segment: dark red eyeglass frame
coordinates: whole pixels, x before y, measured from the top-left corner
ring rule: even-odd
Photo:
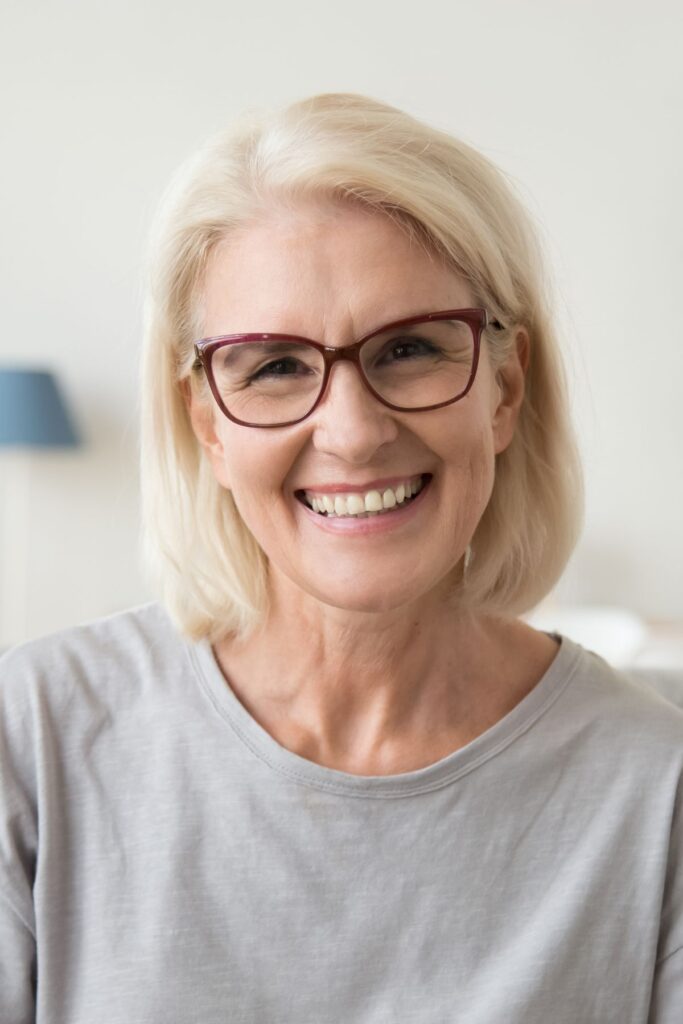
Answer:
[[[354,344],[344,347],[331,347],[305,337],[275,332],[257,333],[242,333],[209,337],[196,342],[194,346],[196,358],[194,368],[203,368],[213,395],[221,411],[232,421],[243,426],[266,428],[284,427],[300,423],[313,413],[324,397],[332,367],[338,361],[347,360],[355,364],[366,388],[381,404],[397,412],[423,412],[447,406],[465,397],[473,385],[479,362],[481,334],[488,325],[500,329],[502,325],[496,320],[490,320],[487,310],[480,308],[466,308],[434,312],[393,321],[373,331]],[[360,358],[360,350],[371,339],[388,330],[420,323],[439,320],[457,320],[468,324],[472,333],[474,345],[474,353],[470,377],[466,387],[461,394],[452,399],[432,405],[415,408],[406,408],[394,405],[387,401],[374,390],[364,373]],[[223,402],[215,382],[212,370],[212,356],[217,349],[234,344],[268,340],[283,340],[306,344],[318,350],[324,358],[324,372],[319,395],[311,409],[303,416],[290,421],[264,424],[254,424],[239,419],[228,411]]]

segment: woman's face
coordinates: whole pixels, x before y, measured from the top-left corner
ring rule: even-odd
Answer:
[[[194,430],[208,453],[217,481],[231,490],[239,512],[269,559],[273,584],[291,597],[302,592],[328,605],[356,611],[386,611],[438,593],[461,559],[489,500],[493,484],[495,455],[509,444],[523,391],[524,337],[520,356],[515,355],[496,384],[484,342],[474,385],[465,398],[449,406],[421,413],[397,413],[379,403],[365,388],[354,365],[344,361],[333,366],[324,399],[309,418],[292,426],[270,429],[241,426],[227,419],[213,402],[191,401]],[[276,332],[300,335],[336,347],[345,347],[385,323],[429,312],[475,305],[467,282],[415,244],[388,218],[348,204],[303,207],[295,212],[277,214],[230,237],[212,256],[205,280],[203,337],[242,332]],[[417,478],[428,481],[416,499],[374,517],[324,516],[310,508],[303,497],[381,493]]]

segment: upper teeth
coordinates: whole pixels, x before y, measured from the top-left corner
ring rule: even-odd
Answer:
[[[388,487],[381,490],[370,490],[366,492],[335,493],[329,494],[305,491],[305,500],[312,509],[319,513],[326,513],[330,516],[349,516],[375,514],[391,509],[418,493],[422,487],[422,476],[417,476],[406,480],[395,487]]]

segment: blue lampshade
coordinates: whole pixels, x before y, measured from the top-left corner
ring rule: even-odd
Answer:
[[[70,419],[53,374],[44,371],[0,368],[0,446],[74,447],[80,443]]]

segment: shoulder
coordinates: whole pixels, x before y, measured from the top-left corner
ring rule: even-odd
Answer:
[[[566,637],[562,637],[562,645],[554,667],[558,672],[558,683],[563,686],[561,710],[589,736],[618,753],[628,753],[629,758],[660,764],[664,761],[683,768],[683,710],[649,683],[647,674],[636,675],[614,667],[602,657]]]
[[[522,691],[530,694],[530,706],[545,719],[545,712],[554,709],[548,720],[549,742],[558,741],[563,735],[575,742],[575,749],[585,749],[579,738],[605,750],[652,749],[661,744],[662,750],[683,753],[683,710],[678,702],[683,703],[683,671],[677,689],[671,681],[665,691],[655,673],[650,677],[646,671],[629,672],[615,667],[599,654],[561,633],[547,633],[522,622],[507,623],[506,645],[501,648],[498,667],[506,676],[522,679]]]
[[[668,697],[657,691],[658,679],[649,680],[647,672],[634,674],[614,668],[601,656],[563,638],[564,652],[572,677],[557,708],[570,717],[575,744],[583,752],[585,764],[575,788],[584,805],[592,799],[603,828],[618,833],[625,860],[642,850],[639,872],[643,878],[651,866],[656,866],[657,887],[652,897],[661,910],[658,956],[661,963],[683,949],[683,710]],[[663,979],[680,969],[680,954],[675,968],[667,967]],[[633,882],[634,892],[647,893],[647,885]]]
[[[148,604],[55,633],[17,646],[0,656],[0,703],[5,710],[46,702],[63,707],[69,705],[76,693],[119,691],[128,684],[163,673],[164,666],[175,661],[183,646],[183,641],[167,614],[159,604]]]

